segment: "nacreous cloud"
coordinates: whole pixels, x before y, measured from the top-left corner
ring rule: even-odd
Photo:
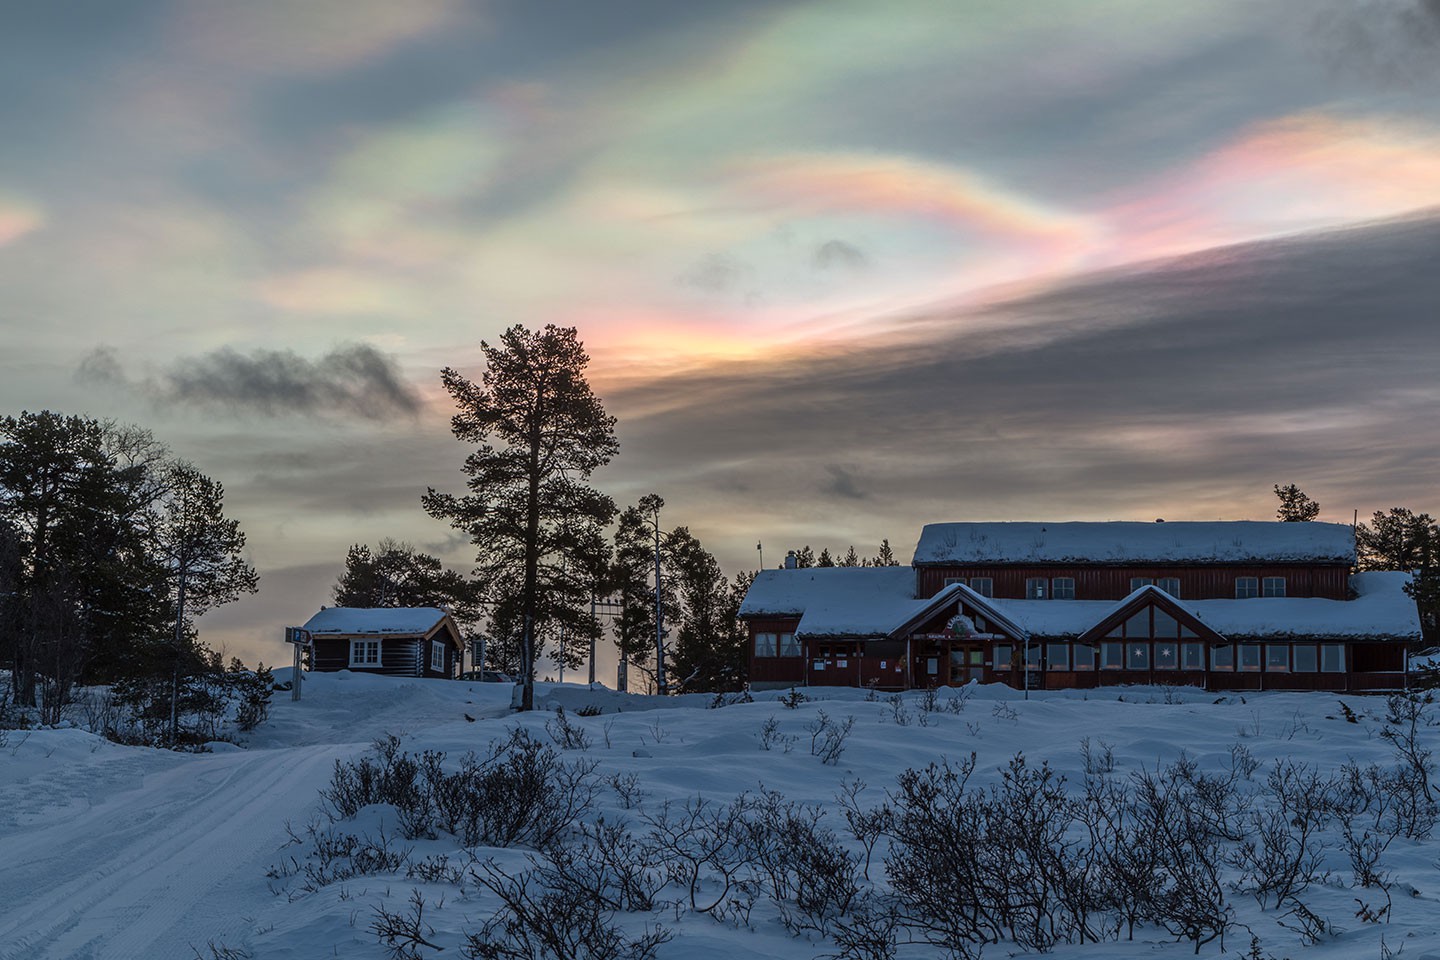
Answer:
[[[272,416],[332,416],[382,421],[417,415],[423,404],[418,394],[400,373],[393,359],[366,344],[344,344],[313,361],[288,350],[259,349],[245,354],[228,347],[197,357],[181,359],[157,376],[138,383],[128,380],[112,349],[101,347],[86,357],[77,368],[77,378],[137,388],[158,403],[217,407]]]

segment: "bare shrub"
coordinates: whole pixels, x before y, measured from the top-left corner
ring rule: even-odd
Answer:
[[[781,732],[778,720],[773,715],[762,724],[758,737],[762,749],[768,751],[778,746],[783,753],[789,753],[798,738]]]
[[[746,835],[747,796],[743,794],[730,803],[722,804],[697,796],[679,804],[666,802],[657,813],[646,813],[643,818],[651,829],[648,840],[671,881],[685,891],[690,909],[700,913],[712,914],[718,919],[748,922],[749,913],[759,893],[759,885],[754,875]]]
[[[1330,819],[1336,796],[1336,785],[1306,765],[1283,760],[1276,763],[1267,776],[1265,802],[1250,809],[1244,835],[1235,848],[1233,861],[1240,871],[1242,886],[1250,889],[1262,909],[1299,904],[1298,895],[1322,877],[1321,865],[1324,853],[1321,834]]]
[[[851,834],[864,850],[863,873],[866,880],[870,879],[869,872],[875,846],[881,837],[889,833],[893,820],[893,812],[887,804],[868,809],[861,807],[858,801],[859,796],[866,788],[866,784],[859,779],[845,783],[836,799],[842,810]]]
[[[1112,745],[1102,740],[1098,741],[1098,750],[1093,748],[1089,736],[1081,739],[1081,753],[1084,765],[1084,770],[1087,776],[1105,776],[1114,772],[1116,764]]]
[[[806,726],[811,735],[810,753],[820,758],[825,765],[836,765],[843,753],[845,743],[853,727],[854,717],[850,716],[842,723],[831,720],[824,711],[819,711],[814,721]]]
[[[646,795],[645,791],[639,786],[639,776],[632,772],[627,774],[614,774],[610,779],[610,783],[625,809],[631,809],[640,805]]]
[[[588,750],[591,745],[591,739],[584,727],[571,722],[562,707],[558,707],[555,716],[546,722],[545,729],[556,745],[565,750]]]
[[[370,931],[376,935],[378,941],[388,947],[393,960],[422,960],[421,947],[436,951],[443,951],[443,947],[432,942],[429,938],[435,935],[434,928],[424,922],[425,901],[418,890],[412,890],[409,900],[409,909],[403,912],[391,912],[383,904],[375,908]]]

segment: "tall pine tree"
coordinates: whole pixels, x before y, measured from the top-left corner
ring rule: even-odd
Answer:
[[[1306,522],[1315,520],[1319,513],[1319,504],[1305,494],[1294,483],[1283,486],[1276,484],[1273,489],[1280,502],[1277,511],[1277,520],[1284,522]]]
[[[534,670],[545,639],[566,627],[579,631],[595,629],[588,612],[589,595],[578,572],[583,567],[576,544],[586,542],[615,515],[614,502],[586,483],[594,470],[609,461],[619,448],[611,418],[584,378],[589,359],[574,329],[549,325],[537,333],[517,324],[504,332],[497,345],[481,342],[487,366],[478,385],[449,367],[442,372],[442,382],[460,409],[452,418],[452,431],[458,440],[476,446],[463,463],[469,494],[457,496],[429,490],[422,501],[427,512],[466,532],[477,549],[475,576],[487,599],[502,606],[503,618],[492,617],[492,630],[517,631],[522,663],[522,710],[534,709]]]

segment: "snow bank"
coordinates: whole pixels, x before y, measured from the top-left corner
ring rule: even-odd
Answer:
[[[317,635],[380,634],[426,634],[448,614],[440,608],[360,608],[334,607],[321,610],[307,621],[303,628]]]

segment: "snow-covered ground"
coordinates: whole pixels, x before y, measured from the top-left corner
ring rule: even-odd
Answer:
[[[519,726],[549,743],[545,725],[558,705],[591,736],[590,749],[564,755],[598,762],[597,777],[635,774],[647,809],[698,795],[726,802],[742,791],[777,790],[791,800],[833,808],[843,785],[858,778],[868,785],[861,802],[879,804],[903,769],[978,755],[973,785],[991,784],[1014,754],[1022,751],[1033,766],[1045,760],[1075,789],[1085,776],[1080,741],[1112,744],[1118,778],[1189,754],[1205,769],[1228,770],[1238,741],[1264,766],[1283,758],[1314,765],[1327,774],[1347,760],[1393,764],[1392,746],[1379,737],[1385,703],[1379,698],[1345,697],[1362,719],[1349,723],[1334,696],[1325,694],[1228,695],[1140,688],[1036,694],[1028,701],[1005,687],[971,688],[963,705],[923,713],[920,694],[907,695],[900,709],[851,690],[815,689],[793,710],[769,693],[752,702],[708,710],[709,698],[632,698],[575,685],[540,685],[535,714],[511,715],[509,686],[340,674],[308,676],[301,703],[277,691],[270,719],[241,747],[197,756],[118,746],[76,729],[12,732],[0,752],[0,959],[211,957],[209,942],[255,958],[390,957],[369,929],[377,903],[400,911],[417,885],[427,900],[425,919],[442,958],[460,955],[464,931],[476,930],[495,908],[476,888],[415,883],[399,873],[348,880],[305,893],[295,877],[267,878],[267,869],[307,850],[288,843],[287,822],[298,829],[314,816],[336,760],[356,760],[382,735],[395,733],[408,751],[439,750],[456,759]],[[1239,924],[1225,946],[1243,954],[1257,935],[1264,957],[1380,958],[1385,948],[1405,958],[1440,958],[1440,842],[1398,839],[1382,861],[1396,878],[1390,922],[1369,924],[1355,917],[1355,896],[1375,899],[1373,891],[1351,890],[1344,853],[1333,847],[1324,854],[1335,879],[1312,896],[1337,932],[1309,948],[1244,892],[1228,894]],[[833,955],[835,947],[818,937],[794,937],[767,912],[757,908],[747,929],[693,914],[658,916],[675,936],[658,950],[660,958],[770,957],[785,960]],[[1134,941],[1058,947],[1059,958],[1189,956],[1193,948],[1149,928]],[[809,728],[821,713],[855,722],[837,765],[811,756]],[[636,814],[607,786],[595,812],[635,822]],[[405,841],[414,857],[458,851],[455,839]],[[772,716],[794,745],[761,749],[760,730]],[[351,831],[380,830],[386,811],[370,807]],[[519,851],[479,851],[509,865],[525,862]],[[937,956],[936,948],[911,946],[899,956]],[[856,850],[837,811],[830,826]],[[1421,735],[1432,749],[1440,739],[1440,727],[1427,727]],[[601,716],[575,716],[587,704],[605,709]],[[987,957],[1016,953],[1002,944],[987,948]]]

